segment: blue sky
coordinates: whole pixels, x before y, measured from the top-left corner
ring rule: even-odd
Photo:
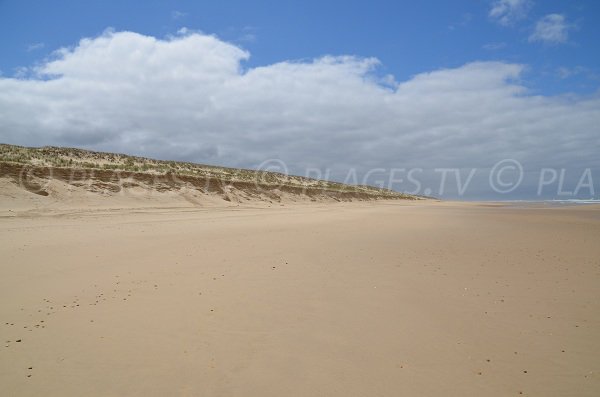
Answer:
[[[355,183],[379,184],[398,190],[462,199],[587,198],[600,194],[600,51],[600,2],[593,1],[488,0],[395,2],[391,1],[345,2],[145,1],[4,1],[0,2],[0,142],[30,146],[68,146],[235,167],[258,168],[274,159],[291,173]],[[493,172],[501,169],[498,165],[508,165],[497,184],[492,183]],[[504,188],[511,175],[518,181],[518,189]]]
[[[505,26],[489,15],[493,1],[308,1],[287,2],[273,1],[59,1],[0,1],[1,72],[5,75],[13,75],[20,67],[29,66],[58,48],[75,44],[83,37],[97,36],[109,27],[160,37],[174,33],[182,27],[200,30],[238,44],[252,53],[248,67],[288,60],[315,58],[326,54],[377,57],[383,64],[382,70],[403,80],[415,74],[439,68],[456,67],[471,61],[500,60],[527,64],[530,68],[524,76],[527,86],[541,93],[594,92],[600,84],[600,52],[597,48],[600,41],[600,3],[596,1],[562,1],[550,0],[531,2],[526,15]],[[568,39],[563,43],[528,40],[538,20],[548,13],[565,15]]]

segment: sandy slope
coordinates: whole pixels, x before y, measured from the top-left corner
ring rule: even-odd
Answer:
[[[178,395],[203,396],[506,396],[600,396],[600,211],[599,207],[523,208],[486,205],[421,202],[390,202],[296,205],[273,208],[206,208],[91,210],[46,209],[43,213],[13,211],[5,201],[0,220],[0,335],[0,382],[4,395],[35,396],[155,396]]]

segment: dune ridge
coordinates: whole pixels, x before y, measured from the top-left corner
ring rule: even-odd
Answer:
[[[0,177],[4,192],[41,204],[58,203],[74,205],[93,205],[103,201],[107,203],[110,197],[120,199],[120,205],[125,201],[140,204],[144,199],[153,203],[159,201],[176,205],[225,205],[263,202],[269,204],[295,202],[373,200],[389,199],[396,200],[414,200],[420,197],[369,186],[359,186],[270,172],[211,166],[192,163],[157,160],[120,154],[96,152],[79,149],[54,147],[30,148],[1,144],[0,149]]]

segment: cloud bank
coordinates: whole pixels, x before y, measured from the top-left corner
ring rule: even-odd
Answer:
[[[304,175],[310,167],[329,171],[329,177],[344,180],[349,168],[356,168],[359,175],[373,168],[423,168],[425,181],[434,168],[447,167],[488,169],[501,159],[513,158],[523,163],[526,169],[591,167],[600,173],[600,97],[548,97],[531,94],[520,82],[526,66],[501,62],[473,62],[457,68],[431,71],[399,83],[389,76],[380,76],[377,59],[346,56],[328,56],[304,62],[287,61],[250,69],[243,67],[250,53],[210,35],[187,32],[161,40],[131,32],[108,32],[98,37],[81,40],[76,46],[59,50],[49,59],[30,70],[28,78],[0,78],[0,142],[34,146],[64,145],[229,166],[252,168],[269,158],[282,159],[294,174]],[[474,178],[473,196],[485,196],[485,183]]]

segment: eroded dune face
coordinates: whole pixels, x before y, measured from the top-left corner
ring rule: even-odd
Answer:
[[[278,184],[274,185],[253,182],[235,181],[226,181],[212,177],[181,175],[170,173],[162,174],[96,169],[77,169],[45,167],[6,163],[0,163],[0,177],[3,181],[3,195],[11,194],[39,204],[61,203],[66,204],[93,205],[103,201],[106,205],[110,205],[112,199],[122,205],[129,201],[133,204],[164,202],[173,205],[181,205],[187,203],[191,205],[214,204],[220,201],[222,205],[260,202],[267,203],[275,203],[315,201],[338,201],[393,199],[407,199],[400,195],[338,190]]]
[[[413,196],[368,186],[354,186],[269,172],[262,172],[156,160],[109,153],[93,152],[77,149],[53,148],[27,148],[9,145],[0,145],[0,182],[3,187],[1,194],[7,197],[20,197],[21,204],[28,203],[38,206],[77,205],[128,205],[137,206],[162,204],[167,206],[206,205],[232,205],[265,203],[270,204],[291,202],[372,200],[383,199],[416,199]]]

